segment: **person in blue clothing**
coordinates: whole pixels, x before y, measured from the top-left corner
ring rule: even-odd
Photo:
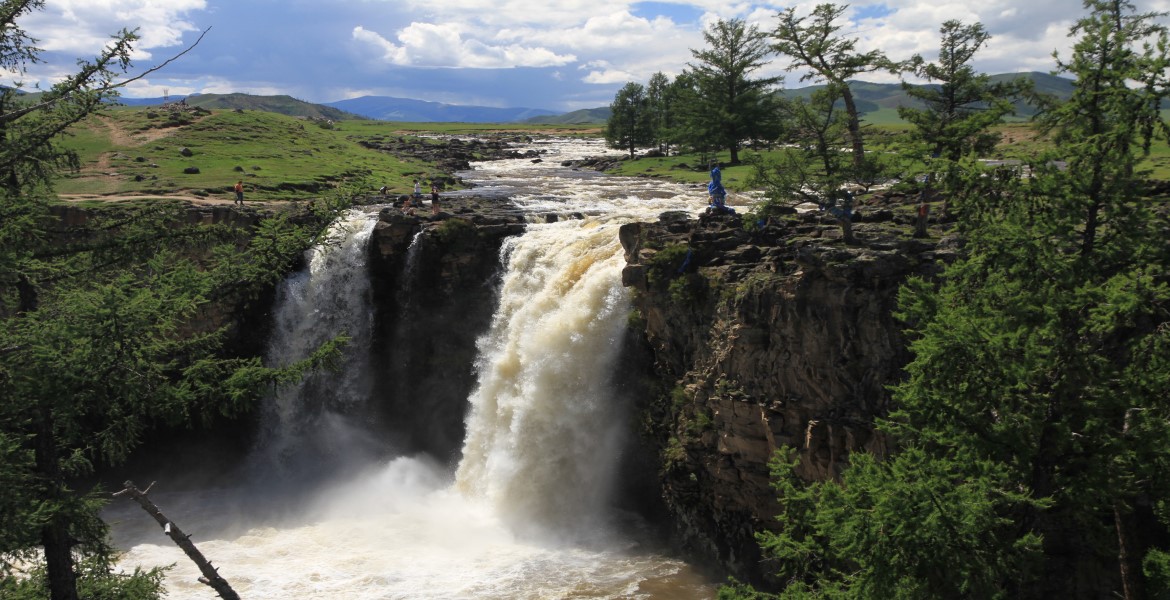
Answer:
[[[710,203],[708,209],[708,213],[725,213],[734,214],[734,210],[725,206],[725,201],[727,193],[721,182],[721,172],[717,163],[711,163],[711,179],[708,185],[708,190],[710,198]]]
[[[712,163],[710,173],[711,179],[708,185],[708,189],[710,197],[710,205],[717,207],[723,207],[726,195],[726,191],[723,187],[721,181],[721,172],[717,163]]]

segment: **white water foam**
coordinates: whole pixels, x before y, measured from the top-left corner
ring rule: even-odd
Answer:
[[[514,182],[531,181],[518,202],[532,210],[578,211],[589,218],[530,226],[526,234],[508,241],[503,253],[508,265],[491,329],[481,338],[477,389],[471,397],[463,459],[454,473],[426,456],[402,456],[369,464],[318,489],[299,489],[286,498],[284,489],[241,484],[238,488],[151,494],[166,514],[183,527],[241,596],[248,599],[418,599],[713,598],[715,588],[686,564],[647,545],[638,520],[608,507],[617,452],[629,427],[609,385],[618,343],[629,309],[627,291],[620,286],[621,253],[616,230],[623,221],[653,219],[664,210],[698,211],[706,202],[682,186],[658,184],[651,194],[642,181],[575,178],[569,182],[528,161],[500,161],[480,168]],[[167,580],[171,599],[211,599],[214,592],[196,581],[196,569],[132,503],[116,503],[108,512],[117,548],[125,548],[124,567],[174,565]],[[310,402],[332,407],[351,385],[319,386]],[[333,308],[340,292],[363,294],[357,278],[314,301]],[[327,270],[356,269],[365,259],[342,251],[349,266],[333,263]],[[308,347],[326,332],[302,332]],[[299,314],[314,315],[334,310],[305,306]],[[285,415],[289,423],[300,420],[295,409]],[[329,436],[350,436],[340,427]],[[297,448],[296,433],[285,441]],[[573,145],[564,154],[584,151]],[[292,321],[316,321],[309,315]]]

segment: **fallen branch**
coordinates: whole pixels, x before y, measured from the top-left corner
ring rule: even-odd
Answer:
[[[214,589],[225,600],[240,600],[240,596],[232,589],[226,580],[219,575],[218,571],[202,554],[190,540],[190,536],[182,532],[179,527],[165,517],[160,510],[147,496],[154,483],[145,490],[138,490],[131,481],[125,481],[125,487],[122,491],[114,493],[113,496],[128,496],[134,500],[163,527],[164,531],[184,552],[199,568],[203,575],[198,580]]]

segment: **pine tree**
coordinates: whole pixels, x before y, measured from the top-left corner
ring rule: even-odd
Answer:
[[[957,161],[971,151],[981,156],[992,150],[1000,137],[988,129],[1014,110],[1009,98],[1020,91],[1017,85],[991,83],[989,75],[976,73],[971,63],[974,56],[987,42],[990,36],[981,24],[966,25],[955,19],[944,23],[940,29],[941,40],[938,61],[926,64],[918,55],[911,61],[913,72],[933,85],[914,85],[903,82],[903,88],[909,96],[926,104],[922,109],[900,106],[897,111],[901,118],[915,126],[917,138],[931,155],[949,161]]]
[[[653,133],[654,142],[662,152],[669,153],[670,142],[669,135],[670,128],[675,118],[670,79],[663,72],[656,72],[651,77],[646,87],[647,102],[650,113],[650,126]]]
[[[779,13],[780,23],[772,33],[774,51],[791,59],[787,70],[806,68],[810,71],[801,77],[801,81],[823,80],[830,89],[830,94],[843,102],[847,116],[847,126],[855,167],[859,172],[865,169],[865,150],[859,110],[848,83],[856,75],[881,69],[897,70],[902,67],[894,65],[878,50],[862,53],[856,51],[856,39],[848,39],[837,34],[841,27],[837,22],[849,6],[827,3],[817,5],[811,14],[805,17],[797,17],[795,6]]]
[[[654,134],[651,109],[644,86],[634,82],[629,82],[619,90],[610,106],[611,114],[607,122],[605,138],[609,147],[628,150],[632,160],[635,156],[636,147],[654,143]]]
[[[711,146],[728,149],[732,164],[739,162],[739,147],[743,140],[775,136],[779,115],[773,89],[783,80],[779,77],[749,78],[750,74],[768,64],[766,58],[770,52],[766,34],[738,19],[720,20],[706,29],[703,34],[709,48],[691,51],[697,62],[687,64],[696,90],[698,104],[689,109],[692,120],[703,120],[703,124],[692,122],[690,129],[710,135]]]
[[[53,179],[59,171],[77,165],[76,157],[58,146],[58,137],[72,125],[100,110],[123,80],[136,34],[123,30],[94,61],[80,61],[78,71],[31,102],[14,89],[0,89],[0,567],[0,595],[7,597],[49,597],[55,600],[158,597],[162,575],[158,570],[122,575],[111,572],[112,553],[98,511],[104,502],[98,489],[74,489],[77,479],[92,474],[98,465],[116,465],[127,458],[151,428],[161,425],[201,424],[220,416],[242,414],[273,385],[291,379],[336,355],[336,340],[289,369],[266,369],[256,357],[232,357],[223,352],[224,331],[199,326],[212,303],[227,307],[249,301],[284,274],[329,222],[336,207],[322,207],[318,216],[295,224],[285,216],[265,220],[247,236],[227,227],[187,226],[185,210],[177,203],[158,202],[147,207],[105,211],[63,236],[50,212]],[[0,5],[0,66],[15,73],[39,58],[39,52],[17,22],[44,4],[38,0],[4,0]],[[35,568],[17,577],[16,564]]]
[[[785,568],[786,597],[1014,597],[1023,598],[1154,597],[1165,590],[1170,569],[1166,504],[1170,496],[1170,267],[1165,204],[1158,215],[1137,166],[1154,134],[1166,137],[1157,112],[1166,95],[1167,34],[1158,14],[1137,14],[1125,0],[1085,0],[1087,13],[1071,30],[1079,39],[1064,70],[1077,77],[1072,99],[1050,111],[1045,123],[1058,142],[1053,154],[1035,157],[1027,174],[984,171],[973,165],[946,190],[957,205],[966,256],[947,268],[940,282],[912,281],[901,291],[902,316],[911,328],[914,359],[907,367],[908,378],[893,390],[896,409],[880,427],[898,450],[890,457],[853,456],[840,481],[807,484],[791,477],[792,455],[776,461],[777,486],[784,508],[782,533],[760,537]]]

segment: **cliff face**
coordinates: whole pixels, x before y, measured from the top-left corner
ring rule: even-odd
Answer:
[[[691,550],[716,559],[736,575],[760,582],[767,578],[753,532],[774,527],[779,508],[769,482],[768,460],[782,445],[798,450],[800,458],[799,475],[812,480],[834,477],[848,452],[861,449],[883,455],[887,442],[873,432],[873,420],[887,411],[889,395],[885,386],[897,380],[909,357],[894,312],[898,287],[909,275],[930,275],[949,253],[930,243],[907,239],[908,226],[888,222],[853,225],[860,244],[845,246],[835,225],[814,213],[788,216],[746,232],[737,216],[705,216],[697,221],[665,214],[659,223],[626,225],[620,233],[628,264],[623,276],[626,284],[636,289],[635,304],[661,389],[647,407],[648,430],[659,448],[663,494],[683,541]]]
[[[637,488],[622,500],[637,510],[658,511],[663,505],[680,540],[702,563],[716,562],[737,576],[766,584],[769,569],[762,561],[753,533],[775,526],[779,507],[770,485],[768,461],[782,445],[799,451],[801,476],[819,480],[837,475],[850,451],[886,452],[886,442],[872,430],[874,418],[888,411],[888,385],[896,381],[910,356],[894,313],[898,288],[908,276],[932,276],[954,250],[909,238],[910,222],[894,223],[889,213],[876,212],[853,226],[859,245],[844,245],[837,226],[817,213],[794,214],[746,230],[738,217],[664,214],[658,222],[625,225],[620,234],[628,262],[623,282],[637,291],[628,353],[620,380],[635,388],[653,381],[641,407],[643,438],[625,468],[626,487]],[[462,198],[446,203],[443,217],[408,216],[395,209],[384,210],[372,237],[370,266],[378,314],[374,353],[385,423],[412,441],[408,449],[457,460],[468,396],[474,385],[475,339],[491,322],[503,238],[524,231],[523,215],[497,200]]]
[[[394,208],[383,209],[371,238],[369,264],[375,310],[375,333],[371,351],[378,396],[370,404],[380,407],[377,418],[405,444],[404,452],[426,452],[449,462],[457,461],[464,435],[467,400],[473,388],[477,336],[487,330],[496,304],[495,286],[500,267],[500,249],[504,238],[524,232],[525,217],[507,202],[477,198],[450,197],[443,200],[443,214],[432,218],[427,210],[420,210],[417,216],[409,216]]]

